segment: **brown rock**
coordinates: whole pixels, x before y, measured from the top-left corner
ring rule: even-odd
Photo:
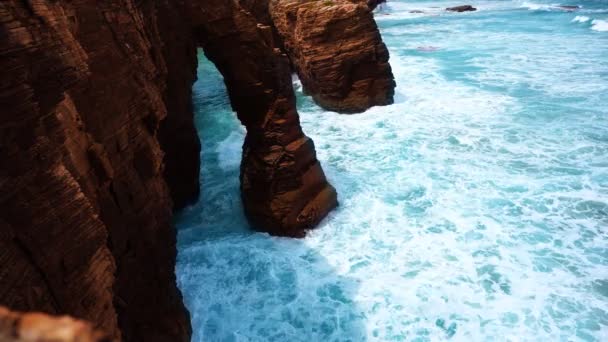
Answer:
[[[372,10],[374,10],[378,5],[388,2],[385,0],[347,0],[353,3],[361,4],[365,4],[366,5]],[[329,0],[332,1],[334,0]]]
[[[257,229],[284,236],[302,236],[338,204],[335,189],[328,183],[316,155],[313,142],[301,131],[291,82],[289,61],[271,25],[294,14],[291,4],[271,16],[265,0],[212,0],[195,2],[112,0],[99,2],[31,1],[0,1],[0,100],[3,110],[0,115],[0,253],[0,302],[15,310],[74,315],[106,330],[112,339],[139,341],[188,341],[191,324],[175,283],[175,231],[171,225],[172,207],[182,207],[197,197],[200,146],[193,122],[191,92],[196,70],[196,46],[202,47],[224,76],[233,108],[247,129],[241,168],[241,188],[246,215]],[[298,9],[293,32],[280,25],[285,44],[309,92],[325,107],[347,112],[361,111],[373,105],[391,103],[394,85],[386,51],[368,6],[341,1],[327,10]],[[44,319],[33,319],[31,329],[47,329]]]
[[[285,50],[288,54],[302,82],[305,92],[311,95],[316,102],[324,108],[345,113],[361,112],[373,106],[392,104],[395,84],[389,62],[389,53],[382,40],[370,9],[364,4],[357,4],[344,0],[319,1],[281,0],[271,0],[269,8],[274,25],[283,41]]]
[[[280,50],[270,26],[237,4],[221,0],[194,2],[111,0],[100,2],[28,1],[13,0],[0,2],[0,100],[3,110],[0,115],[0,259],[0,303],[16,310],[68,314],[87,320],[108,332],[113,339],[140,341],[188,341],[190,334],[190,323],[175,282],[175,232],[171,224],[172,206],[182,207],[198,195],[199,144],[192,118],[191,85],[195,78],[196,46],[202,46],[224,75],[233,107],[247,130],[241,173],[243,200],[248,217],[257,228],[277,235],[300,236],[319,222],[337,203],[335,191],[325,178],[311,140],[302,133],[296,109],[287,57]],[[262,3],[252,1],[253,10]]]
[[[199,41],[208,57],[215,63],[225,79],[232,106],[247,129],[241,165],[241,187],[243,203],[247,216],[254,227],[275,235],[292,236],[303,236],[305,230],[313,227],[337,205],[336,190],[328,183],[317,159],[313,143],[301,130],[295,104],[288,60],[275,43],[270,27],[262,24],[248,11],[235,4],[231,5],[223,0],[211,0],[207,2],[212,8],[223,8],[194,19],[194,25]],[[238,53],[227,53],[227,51],[241,51]]]
[[[169,86],[167,65],[182,61],[165,60],[159,51],[176,43],[158,35],[162,27],[152,26],[141,18],[151,21],[160,13],[164,15],[174,10],[162,1],[137,7],[130,1],[115,0],[99,2],[17,1],[0,2],[0,101],[3,109],[0,115],[0,260],[0,303],[20,311],[39,310],[49,313],[64,313],[90,320],[116,338],[132,340],[188,340],[190,332],[188,316],[175,283],[175,233],[171,223],[171,197],[163,175],[163,152],[158,142],[158,127],[167,117],[167,106],[164,101]],[[180,81],[181,89],[190,89],[194,75]],[[176,115],[192,116],[191,112],[170,113]],[[195,64],[183,68],[195,71]],[[179,135],[195,134],[193,129]],[[181,20],[170,24],[179,28]],[[187,149],[181,158],[189,158]]]
[[[23,313],[10,311],[4,307],[0,307],[0,342],[43,342],[47,341],[58,342],[110,342],[113,340],[110,336],[103,332],[94,328],[91,323],[80,320],[67,316],[56,317],[41,313]]]

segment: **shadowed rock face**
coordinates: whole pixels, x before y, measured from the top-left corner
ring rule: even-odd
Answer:
[[[55,317],[40,313],[23,313],[10,311],[3,307],[0,307],[0,341],[5,342],[13,341],[16,342],[39,342],[43,341],[64,342],[111,342],[112,338],[101,331],[94,329],[91,323],[77,320],[67,316]]]
[[[237,5],[229,3],[225,6],[224,0],[209,0],[210,8],[223,8],[219,10],[203,12],[201,16],[193,18],[196,35],[205,52],[223,74],[233,108],[247,130],[241,166],[241,191],[246,214],[254,227],[275,235],[290,236],[303,236],[305,230],[313,227],[337,205],[336,191],[327,181],[316,156],[313,141],[302,133],[296,108],[288,61],[274,41],[271,27],[259,23],[252,13]],[[197,8],[192,8],[191,13],[197,13]],[[240,51],[237,53],[226,53],[226,51]]]
[[[0,101],[4,107],[0,117],[0,252],[0,303],[19,311],[37,310],[49,313],[65,313],[91,321],[108,332],[112,338],[136,341],[188,341],[191,332],[188,316],[175,283],[175,231],[171,225],[172,207],[181,207],[198,196],[199,141],[193,124],[191,94],[196,68],[196,46],[202,46],[224,75],[234,109],[249,132],[244,145],[241,177],[243,198],[248,217],[257,228],[279,235],[298,236],[318,223],[337,204],[335,190],[327,182],[315,154],[313,142],[300,129],[287,59],[274,44],[272,30],[233,2],[216,0],[200,2],[110,0],[101,2],[13,1],[0,2]]]
[[[395,82],[388,59],[390,54],[382,40],[370,9],[365,1],[331,0],[333,1],[270,0],[269,9],[274,25],[282,39],[286,50],[299,76],[305,91],[323,108],[343,113],[358,113],[376,105],[385,105],[393,103]]]
[[[322,11],[302,9],[294,12],[291,0],[279,3],[257,0],[155,1],[111,0],[96,2],[8,0],[0,2],[0,152],[0,303],[18,311],[34,310],[54,314],[68,314],[85,319],[108,332],[110,338],[137,341],[189,341],[190,322],[175,283],[175,232],[171,224],[172,208],[180,208],[197,198],[200,145],[193,122],[191,88],[196,72],[196,47],[200,45],[224,76],[233,108],[247,130],[241,167],[241,187],[245,213],[256,228],[276,235],[302,236],[338,204],[335,190],[327,181],[315,153],[314,143],[301,131],[291,81],[289,59],[282,49],[284,45],[309,92],[324,107],[347,112],[361,111],[372,105],[391,103],[394,84],[386,51],[367,5],[339,1]],[[295,12],[294,31],[286,29]],[[334,59],[338,40],[344,44]]]
[[[373,10],[379,5],[388,1],[384,0],[366,0],[366,3],[368,7],[372,10]],[[359,3],[364,2],[361,0],[351,0],[349,1]]]
[[[197,174],[198,142],[193,127],[174,133],[193,143],[180,154],[181,161],[196,168],[183,173],[163,174],[173,162],[167,158],[163,166],[163,152],[172,152],[171,145],[179,146],[178,138],[159,143],[159,130],[169,122],[192,121],[189,93],[196,68],[193,42],[184,42],[178,34],[187,29],[176,19],[182,16],[167,2],[159,1],[136,5],[132,1],[110,0],[101,2],[15,1],[0,2],[0,102],[3,110],[0,117],[0,246],[0,303],[19,311],[38,310],[50,313],[65,313],[92,321],[115,338],[131,340],[188,340],[190,329],[188,316],[175,283],[175,232],[171,225],[172,201],[168,185],[183,182],[194,187],[176,197],[176,201],[190,196],[198,190],[197,178],[187,179],[187,174]],[[168,74],[178,63],[186,77]],[[177,50],[183,43],[191,47],[174,56],[165,50]],[[171,94],[185,92],[180,98]]]

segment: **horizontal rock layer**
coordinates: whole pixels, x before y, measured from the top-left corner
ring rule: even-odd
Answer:
[[[181,207],[198,197],[199,156],[200,146],[193,122],[190,85],[195,81],[196,47],[200,46],[223,74],[233,108],[247,130],[241,167],[241,189],[246,215],[257,229],[284,236],[302,236],[338,204],[335,189],[328,183],[316,155],[313,142],[301,131],[291,82],[288,52],[308,91],[325,107],[347,112],[363,110],[371,105],[391,103],[394,84],[386,51],[367,5],[339,2],[322,10],[303,7],[297,11],[289,1],[272,6],[261,0],[156,1],[110,0],[101,2],[12,0],[0,2],[0,102],[4,106],[0,118],[0,255],[0,304],[22,311],[32,310],[74,315],[106,330],[111,338],[138,341],[188,341],[191,327],[174,279],[175,231],[171,225],[172,209]],[[294,31],[286,26],[295,14]]]
[[[317,225],[320,220],[338,204],[335,190],[327,181],[316,155],[313,141],[304,135],[300,127],[287,57],[280,50],[274,39],[271,27],[263,24],[252,12],[260,2],[245,3],[241,5],[221,0],[210,0],[205,4],[216,10],[200,12],[198,7],[192,8],[190,13],[200,13],[202,17],[193,17],[193,24],[199,41],[208,57],[215,63],[225,79],[232,106],[247,129],[241,166],[241,189],[244,206],[247,216],[254,227],[275,235],[290,236],[303,236],[305,231]],[[239,53],[227,53],[227,51],[239,51]]]
[[[0,100],[3,110],[0,116],[0,255],[0,303],[20,311],[39,310],[49,313],[66,313],[89,320],[102,327],[113,337],[136,341],[189,340],[189,320],[175,284],[175,232],[171,225],[172,199],[167,183],[185,182],[193,188],[175,194],[177,202],[193,195],[198,187],[198,142],[192,123],[189,94],[196,66],[193,40],[185,41],[179,34],[187,30],[168,1],[139,3],[120,0],[97,2],[75,1],[14,1],[0,2]],[[172,133],[187,141],[188,148],[180,152],[180,165],[187,159],[194,170],[172,171],[165,175],[176,163],[167,159],[180,139],[168,139],[159,145],[159,131],[171,122],[174,127],[185,120],[191,128]],[[170,74],[174,65],[179,65],[186,77]],[[184,46],[189,47],[174,56],[172,52]]]
[[[37,310],[49,313],[67,313],[104,328],[112,338],[136,341],[188,341],[191,327],[174,281],[175,231],[171,225],[172,207],[182,207],[198,195],[199,145],[192,119],[191,86],[195,78],[196,46],[202,46],[224,75],[234,109],[248,131],[244,147],[241,180],[246,213],[255,227],[278,235],[301,236],[305,229],[315,226],[337,203],[335,190],[327,182],[316,157],[313,142],[302,133],[296,111],[287,57],[279,50],[270,27],[236,3],[217,0],[201,2],[112,0],[99,2],[13,1],[0,2],[0,102],[4,105],[0,120],[0,253],[0,304],[22,311]]]
[[[375,105],[387,105],[393,102],[395,83],[389,61],[389,53],[381,37],[368,4],[364,1],[333,0],[329,1],[299,0],[270,0],[269,9],[273,23],[283,42],[284,47],[299,76],[305,91],[323,108],[344,113],[352,113],[361,112]],[[375,2],[369,5],[375,8]]]

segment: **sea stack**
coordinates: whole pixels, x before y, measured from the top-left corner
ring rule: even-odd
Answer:
[[[301,81],[305,91],[323,108],[342,113],[356,113],[364,111],[372,106],[393,104],[395,82],[389,62],[389,53],[382,40],[370,8],[364,3],[354,3],[344,0],[333,0],[329,2],[289,0],[271,0],[269,8],[274,24],[283,42],[284,47]]]

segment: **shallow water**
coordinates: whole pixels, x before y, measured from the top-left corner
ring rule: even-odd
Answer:
[[[339,193],[340,207],[304,240],[277,238],[250,231],[242,212],[238,187],[238,172],[244,132],[231,110],[220,75],[202,55],[193,95],[202,145],[201,200],[177,216],[178,238],[177,279],[193,321],[193,341],[342,341],[533,340],[608,341],[608,34],[601,26],[608,21],[608,1],[573,1],[584,8],[575,12],[560,11],[548,1],[471,1],[480,11],[450,15],[435,8],[461,4],[453,1],[391,1],[375,14],[389,51],[397,84],[395,104],[352,116],[323,111],[298,90],[298,104],[304,131],[314,139],[322,166]]]

